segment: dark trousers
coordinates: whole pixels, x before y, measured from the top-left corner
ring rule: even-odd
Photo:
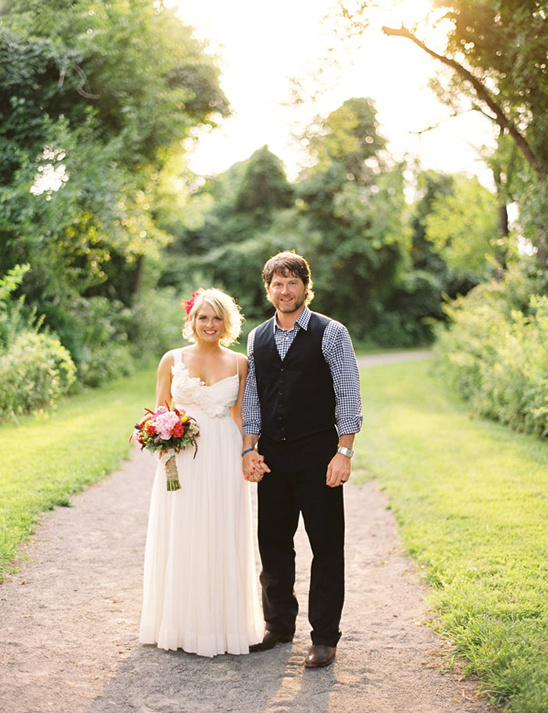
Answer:
[[[293,633],[299,605],[294,594],[295,568],[294,537],[301,512],[313,554],[309,595],[309,619],[312,629],[311,635],[313,643],[335,646],[340,638],[339,624],[344,600],[344,518],[343,487],[330,488],[326,484],[327,467],[336,450],[338,440],[337,433],[333,430],[304,438],[292,443],[273,441],[261,435],[259,449],[271,470],[258,485],[258,539],[262,565],[261,578],[264,615],[267,629],[280,634]]]

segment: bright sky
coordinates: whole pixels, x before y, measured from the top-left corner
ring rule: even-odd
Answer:
[[[220,57],[222,87],[232,106],[233,116],[208,135],[202,137],[189,162],[192,170],[201,175],[210,175],[224,171],[234,163],[247,158],[257,149],[266,144],[284,163],[290,179],[296,178],[301,156],[298,142],[291,136],[300,132],[317,114],[326,115],[351,97],[370,97],[375,101],[382,134],[389,140],[389,150],[397,158],[407,155],[418,156],[423,167],[449,172],[465,171],[489,180],[476,149],[484,144],[493,145],[494,130],[490,122],[476,112],[443,122],[439,128],[420,135],[416,133],[441,121],[449,115],[449,110],[438,102],[426,85],[436,65],[426,54],[403,38],[387,37],[380,30],[381,23],[394,26],[416,19],[416,13],[428,7],[428,0],[401,1],[399,5],[415,13],[415,17],[400,13],[380,15],[377,25],[368,30],[366,46],[358,53],[353,52],[354,66],[347,69],[342,77],[332,78],[316,104],[308,102],[297,109],[287,105],[290,97],[290,78],[318,71],[322,65],[318,61],[330,41],[322,19],[332,4],[331,0],[170,0],[167,4],[177,6],[180,19],[196,28],[197,36],[207,40]]]

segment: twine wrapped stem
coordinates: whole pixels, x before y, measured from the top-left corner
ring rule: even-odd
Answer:
[[[165,467],[167,490],[171,492],[181,489],[181,485],[179,480],[177,467],[176,464],[176,458],[174,454],[165,462]]]

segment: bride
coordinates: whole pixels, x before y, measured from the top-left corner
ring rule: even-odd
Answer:
[[[143,604],[140,632],[141,644],[155,644],[166,650],[181,649],[204,656],[249,653],[249,646],[262,640],[263,626],[256,579],[249,484],[242,477],[241,407],[247,371],[247,358],[227,348],[240,335],[242,319],[238,306],[231,297],[217,289],[200,289],[184,304],[186,319],[182,335],[193,345],[168,351],[161,359],[158,370],[156,405],[172,404],[196,419],[200,430],[197,453],[190,447],[175,456],[181,488],[173,492],[167,491],[165,468],[159,463],[152,491],[145,556]]]

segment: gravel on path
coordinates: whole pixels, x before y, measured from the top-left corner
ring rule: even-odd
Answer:
[[[479,696],[473,683],[440,671],[444,645],[428,625],[433,616],[424,600],[426,592],[411,561],[404,556],[394,520],[385,497],[373,481],[361,487],[345,485],[347,529],[347,595],[341,628],[343,633],[334,664],[328,669],[305,670],[302,665],[310,643],[306,615],[310,551],[302,525],[297,536],[297,594],[301,607],[295,640],[270,651],[242,656],[225,655],[209,659],[138,644],[143,559],[149,498],[153,478],[154,458],[135,449],[122,468],[73,499],[73,505],[46,514],[31,541],[23,549],[19,571],[0,586],[0,712],[11,713],[294,713],[490,713],[494,710]]]

